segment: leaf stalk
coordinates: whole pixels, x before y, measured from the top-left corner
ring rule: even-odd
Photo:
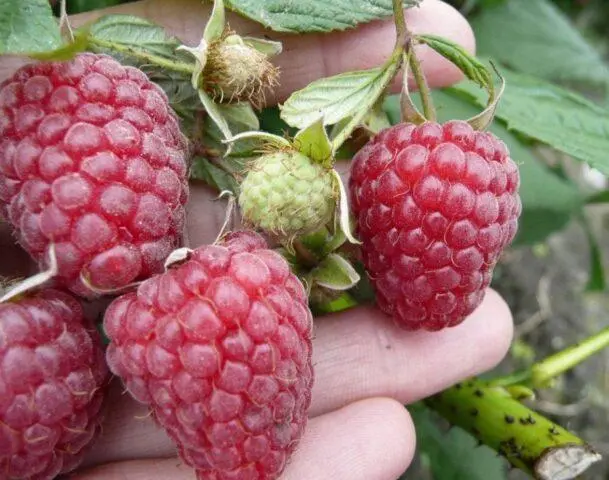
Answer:
[[[115,43],[91,36],[88,40],[89,45],[91,46],[114,51],[122,54],[136,58],[141,61],[153,64],[162,68],[175,72],[188,75],[192,75],[195,69],[195,65],[182,62],[176,62],[157,55],[152,54],[144,51]]]

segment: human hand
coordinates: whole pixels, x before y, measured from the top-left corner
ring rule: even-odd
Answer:
[[[512,325],[510,312],[499,296],[490,289],[483,303],[473,315],[458,327],[435,333],[401,331],[384,315],[371,307],[361,307],[337,314],[316,318],[314,348],[315,384],[307,431],[281,479],[396,479],[408,466],[414,453],[415,434],[411,419],[403,406],[437,392],[464,378],[492,368],[504,355],[511,339]],[[183,480],[195,478],[194,472],[177,459],[173,443],[148,415],[146,408],[124,393],[119,381],[114,381],[107,402],[109,411],[102,434],[79,471],[72,478],[76,480],[142,479],[151,480]],[[269,102],[283,101],[290,93],[315,79],[346,71],[368,68],[381,64],[393,48],[394,30],[392,21],[371,23],[349,32],[324,35],[283,36],[284,53],[276,59],[282,71],[281,85]],[[161,24],[187,44],[196,44],[210,9],[195,0],[162,1],[149,0],[114,8],[112,12],[131,13]],[[446,36],[473,51],[474,40],[466,21],[448,5],[434,0],[426,0],[421,7],[407,11],[407,19],[411,30]],[[192,246],[214,241],[223,219],[223,207],[204,186],[195,182],[191,188],[188,219],[188,235]],[[453,66],[428,50],[422,49],[420,57],[428,80],[433,87],[447,86],[461,78]],[[8,262],[1,266],[2,274],[28,274],[24,257],[6,234],[0,245]],[[244,35],[260,35],[260,26],[236,17],[230,17],[231,26]],[[9,74],[15,65],[5,61],[0,67],[0,78]],[[72,19],[74,26],[91,19],[91,14]],[[348,166],[338,167],[347,175]]]

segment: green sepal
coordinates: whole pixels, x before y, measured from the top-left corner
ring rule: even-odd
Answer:
[[[321,261],[319,265],[312,271],[312,280],[315,284],[328,289],[341,291],[350,289],[359,282],[360,276],[353,266],[342,256],[335,253],[331,253]]]
[[[281,42],[263,39],[252,37],[241,37],[245,44],[270,57],[279,55],[283,49]]]
[[[197,47],[189,47],[185,45],[181,45],[175,50],[181,51],[185,51],[194,57],[196,63],[191,78],[192,87],[196,90],[200,90],[201,77],[206,64],[209,50],[209,44],[203,37]]]
[[[403,59],[403,70],[402,89],[400,97],[400,103],[401,119],[403,122],[407,122],[419,125],[426,122],[426,118],[420,111],[415,104],[409,90],[408,80],[410,68],[410,56],[412,55],[412,51],[402,53]]]
[[[254,150],[259,150],[267,149],[269,146],[276,149],[293,149],[293,146],[291,142],[283,137],[262,131],[248,131],[227,138],[224,142],[230,145],[234,145],[238,142],[247,141],[251,144]]]
[[[214,0],[213,10],[204,30],[203,39],[209,44],[221,37],[225,29],[226,24],[225,19],[225,9],[223,0]]]
[[[332,145],[329,139],[323,123],[323,119],[321,117],[307,127],[299,131],[295,136],[293,140],[293,145],[302,153],[315,162],[320,164],[328,168],[332,166],[334,162],[333,158]]]
[[[467,120],[468,123],[476,130],[482,131],[489,127],[494,118],[499,101],[500,101],[505,90],[505,80],[497,71],[500,81],[500,87],[498,92],[494,89],[490,90],[488,103],[485,109],[479,114]]]
[[[388,116],[383,107],[384,98],[381,97],[366,116],[363,121],[363,125],[370,133],[376,134],[385,129],[391,127],[391,122]]]
[[[349,242],[356,244],[361,244],[361,242],[354,237],[351,230],[351,223],[349,210],[348,197],[344,185],[340,176],[334,168],[331,173],[334,177],[336,187],[338,191],[338,202],[339,206],[337,219],[340,228]]]
[[[205,91],[199,88],[198,94],[202,104],[210,117],[218,127],[224,136],[225,139],[229,139],[233,136],[229,126],[219,107]],[[228,149],[230,152],[230,144]]]

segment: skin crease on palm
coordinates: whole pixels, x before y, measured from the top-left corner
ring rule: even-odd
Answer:
[[[416,437],[410,416],[403,406],[446,388],[464,378],[491,369],[505,356],[512,337],[512,317],[504,301],[493,290],[488,290],[484,302],[474,314],[458,327],[435,333],[400,331],[387,317],[369,306],[315,319],[314,364],[316,378],[308,428],[302,441],[281,479],[394,480],[409,466],[414,453]],[[101,436],[73,480],[195,480],[194,472],[176,458],[175,449],[163,431],[154,425],[144,406],[135,404],[115,378],[107,404],[109,412]],[[322,35],[278,35],[242,18],[229,15],[230,25],[242,35],[265,35],[283,41],[284,51],[276,60],[282,71],[281,84],[268,103],[281,102],[292,92],[323,76],[380,65],[392,51],[395,32],[392,20],[375,22],[347,32]],[[107,12],[135,14],[159,23],[188,45],[197,44],[210,8],[197,0],[148,0],[71,18],[74,27]],[[475,43],[469,24],[451,6],[435,0],[424,0],[420,7],[407,11],[407,22],[412,31],[430,33],[448,37],[473,52]],[[205,186],[192,184],[188,223],[188,236],[191,247],[214,241],[223,219],[224,207]],[[0,226],[0,246],[3,258],[0,274],[15,277],[32,273],[32,267],[24,253],[15,246],[6,226]],[[419,53],[425,73],[432,87],[447,86],[461,79],[457,69],[424,47]],[[9,76],[22,60],[5,58],[0,61],[0,80]],[[348,167],[340,164],[339,169],[346,177]]]

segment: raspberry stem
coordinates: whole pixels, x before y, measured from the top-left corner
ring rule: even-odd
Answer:
[[[601,456],[580,438],[514,399],[506,389],[492,385],[482,380],[473,379],[465,383],[459,384],[426,400],[426,404],[450,422],[468,431],[483,443],[500,453],[514,466],[533,475],[537,479],[546,480],[558,478],[567,480],[578,476],[592,464],[600,460]]]
[[[159,56],[148,53],[144,51],[118,44],[111,41],[107,41],[96,37],[92,37],[88,39],[89,44],[94,47],[99,47],[100,50],[110,50],[130,56],[147,63],[151,63],[162,68],[179,73],[190,75],[192,75],[195,69],[195,65],[182,62],[175,62]]]
[[[397,37],[396,46],[401,48],[404,44],[407,38],[410,34],[409,33],[406,26],[405,17],[403,9],[403,4],[402,0],[393,0],[393,4],[394,21],[396,28],[396,33]]]
[[[430,121],[435,122],[437,118],[436,111],[433,102],[430,89],[424,74],[422,70],[420,62],[416,54],[412,37],[409,33],[408,42],[405,51],[410,52],[409,59],[409,65],[416,83],[422,103],[423,113],[427,120]]]
[[[492,380],[492,385],[497,386],[507,386],[521,383],[534,388],[545,388],[551,380],[571,369],[596,353],[609,346],[609,328],[606,328],[580,342],[579,342],[536,363],[526,370],[518,372]]]
[[[409,59],[409,66],[411,70],[422,101],[424,115],[428,121],[436,121],[436,112],[433,103],[429,86],[423,72],[415,51],[415,38],[408,28],[406,24],[402,0],[393,0],[393,5],[394,21],[396,28],[396,46],[394,50],[394,55],[401,55],[404,51]],[[406,88],[402,91],[402,95],[409,95]],[[404,75],[407,75],[407,68],[404,68]],[[408,81],[405,77],[404,82]]]

